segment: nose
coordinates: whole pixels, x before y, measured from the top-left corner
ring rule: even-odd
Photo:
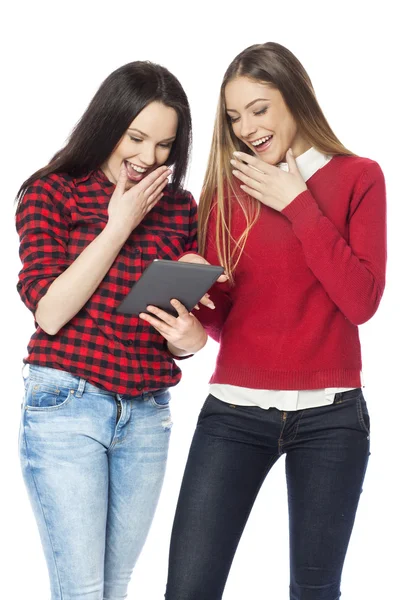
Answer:
[[[141,151],[140,155],[140,159],[143,165],[147,167],[153,167],[156,162],[156,151],[155,147],[149,144],[142,148]]]
[[[256,132],[257,128],[255,124],[250,121],[252,120],[247,117],[242,117],[241,121],[240,122],[240,134],[242,138],[247,138]]]

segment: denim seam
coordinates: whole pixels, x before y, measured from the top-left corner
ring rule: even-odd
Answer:
[[[292,442],[294,441],[297,435],[299,427],[300,422],[304,413],[304,410],[301,410],[300,414],[297,416],[299,417],[297,423],[295,430],[292,437],[291,438],[286,440],[282,440],[282,446],[287,443]]]
[[[211,395],[209,394],[206,399],[201,409],[198,418],[198,422],[203,416],[205,411],[210,400]]]
[[[362,412],[361,401],[361,395],[357,400],[357,411],[360,424],[369,438],[370,435],[370,432],[366,425]]]
[[[64,597],[59,570],[56,558],[56,555],[50,533],[50,529],[47,521],[45,512],[42,504],[40,495],[36,480],[34,475],[29,456],[28,447],[25,431],[25,420],[24,418],[23,429],[23,437],[26,453],[28,466],[30,475],[32,479],[36,493],[42,513],[48,536],[53,555],[53,558],[56,570],[59,588],[60,594],[60,600],[63,600]]]
[[[283,437],[283,433],[285,428],[286,422],[286,420],[283,420],[281,429],[280,434],[278,440],[278,455],[281,456],[283,452],[282,450],[283,442],[284,444]]]

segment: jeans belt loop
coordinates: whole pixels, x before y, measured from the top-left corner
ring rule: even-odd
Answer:
[[[86,380],[82,378],[80,378],[78,388],[76,392],[76,397],[81,397],[84,392],[85,387],[86,383]]]

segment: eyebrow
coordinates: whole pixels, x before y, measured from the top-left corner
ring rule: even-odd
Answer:
[[[128,131],[134,131],[138,133],[144,137],[144,138],[148,138],[148,135],[138,129],[134,128],[128,128]],[[164,142],[169,141],[174,141],[176,138],[176,136],[171,136],[173,137],[167,138],[165,140],[161,140]]]
[[[247,109],[251,107],[254,104],[259,101],[270,101],[270,99],[264,98],[259,98],[252,101],[244,107]],[[234,109],[231,109],[227,108],[226,111],[229,112],[237,112],[235,113],[239,112]]]

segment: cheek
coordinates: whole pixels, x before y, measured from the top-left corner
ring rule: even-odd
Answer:
[[[171,152],[171,148],[166,149],[160,148],[159,148],[156,153],[156,161],[159,166],[163,165],[168,159]]]
[[[284,122],[283,133],[283,135],[284,139],[291,142],[295,137],[297,133],[297,127],[295,122],[290,118]]]
[[[238,123],[232,123],[231,126],[232,131],[234,135],[238,138],[240,138],[240,127]]]

